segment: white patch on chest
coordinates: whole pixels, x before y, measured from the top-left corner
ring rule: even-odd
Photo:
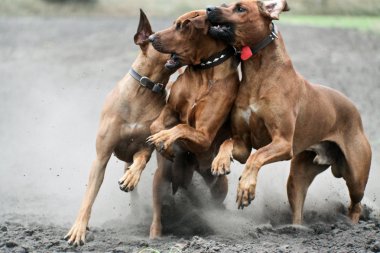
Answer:
[[[126,124],[127,128],[132,129],[140,128],[144,127],[144,125],[139,123],[135,123],[137,122],[133,123],[130,123]]]
[[[240,115],[249,126],[249,121],[251,113],[251,109],[249,107],[245,110],[242,110],[240,114]]]
[[[249,108],[250,108],[252,112],[257,113],[259,111],[259,107],[258,104],[254,103],[250,105]]]
[[[256,104],[252,104],[245,109],[246,110],[241,110],[240,115],[249,126],[250,121],[250,117],[252,113],[257,113],[259,110],[259,106]]]

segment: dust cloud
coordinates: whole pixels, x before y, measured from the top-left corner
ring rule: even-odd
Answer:
[[[137,26],[137,19],[77,18],[71,19],[51,18],[2,18],[0,24],[0,107],[0,220],[6,220],[22,215],[29,220],[69,226],[74,221],[87,181],[90,165],[95,155],[95,138],[101,108],[106,95],[128,70],[138,50],[132,39]],[[340,90],[351,98],[362,113],[365,128],[373,148],[373,164],[364,201],[378,212],[380,187],[376,179],[380,177],[379,166],[380,135],[378,131],[380,100],[380,70],[379,43],[374,36],[346,30],[313,29],[290,26],[284,26],[280,24],[287,47],[297,69],[311,81],[324,84]],[[228,229],[240,229],[237,224],[285,224],[290,222],[290,214],[286,194],[286,185],[289,163],[284,162],[264,167],[259,176],[257,197],[249,208],[237,212],[234,202],[238,177],[244,167],[236,162],[229,177],[230,187],[224,211],[206,210],[195,211],[201,220],[207,220],[211,230],[221,233]],[[119,190],[117,182],[122,175],[124,163],[112,158],[107,168],[105,179],[93,209],[90,225],[100,226],[115,220],[127,220],[133,209],[141,214],[139,219],[149,226],[151,214],[151,183],[156,164],[154,155],[145,170],[138,188],[132,193],[126,193]],[[306,222],[313,221],[314,210],[321,215],[335,213],[341,202],[347,207],[349,198],[344,181],[333,177],[328,169],[316,179],[310,188],[305,205]],[[155,30],[161,29],[171,24],[171,20],[154,20],[152,24]],[[369,41],[365,45],[356,41]],[[343,36],[348,39],[341,42]]]

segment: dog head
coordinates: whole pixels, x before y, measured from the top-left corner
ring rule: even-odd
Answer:
[[[154,49],[153,45],[149,41],[149,36],[153,34],[152,28],[148,19],[144,12],[140,8],[140,18],[136,34],[134,36],[134,41],[136,45],[140,46],[141,52],[139,56],[139,60],[140,64],[144,64],[144,66],[151,68],[155,68],[157,72],[159,72],[162,74],[170,74],[174,72],[177,68],[170,69],[170,70],[164,67],[165,63],[170,59],[169,55],[161,53]]]
[[[213,40],[207,34],[209,28],[209,24],[207,20],[206,11],[202,10],[189,12],[179,17],[171,27],[156,33],[149,38],[155,49],[162,53],[171,54],[171,57],[165,66],[170,69],[185,65],[200,63],[200,58],[199,51],[202,50],[204,51],[209,44],[208,41]]]
[[[223,4],[221,7],[207,7],[207,13],[208,19],[211,24],[209,31],[210,36],[224,41],[235,46],[235,47],[240,48],[246,45],[251,45],[259,42],[269,34],[269,25],[271,21],[279,19],[279,14],[283,11],[288,11],[289,9],[286,0],[241,0],[241,1],[228,5]]]

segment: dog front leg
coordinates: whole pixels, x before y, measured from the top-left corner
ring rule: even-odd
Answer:
[[[168,130],[163,130],[149,137],[148,141],[152,143],[157,147],[159,151],[166,150],[171,147],[174,142],[179,139],[185,143],[189,151],[195,153],[203,152],[209,149],[212,142],[212,138],[207,134],[192,127],[186,124],[180,124]]]
[[[230,168],[231,162],[235,159],[241,163],[245,163],[249,156],[251,150],[250,145],[247,145],[247,141],[243,141],[240,137],[234,137],[223,142],[219,149],[219,151],[217,155],[214,159],[212,163],[211,171],[214,176],[218,176],[228,174],[230,173]]]
[[[163,109],[160,114],[158,118],[151,124],[150,129],[151,134],[153,135],[168,128],[173,126],[178,123],[178,116],[176,112],[167,104]],[[165,150],[161,148],[157,150],[166,158],[170,160],[173,160],[174,154],[173,150],[171,148]],[[147,143],[151,143],[150,138],[151,136],[147,138]]]
[[[233,149],[234,143],[233,139],[229,139],[225,141],[224,141],[220,147],[217,155],[214,159],[212,163],[211,170],[212,175],[217,176],[227,174],[231,173],[230,172],[230,167],[231,161],[233,161],[232,151]]]
[[[240,178],[237,192],[237,196],[236,200],[238,207],[242,209],[250,204],[255,197],[255,192],[257,180],[257,176],[259,171],[262,166],[266,164],[284,160],[288,160],[292,158],[292,142],[286,139],[282,138],[275,138],[270,144],[258,150],[254,153],[250,155],[247,161],[246,165]]]
[[[164,158],[164,157],[157,153],[157,163],[158,167],[154,174],[152,191],[153,189],[153,218],[152,223],[150,229],[150,239],[156,239],[162,235],[162,224],[161,219],[162,213],[163,201],[166,196],[170,194],[170,185],[172,174],[171,176],[171,171],[172,163]]]
[[[153,151],[153,149],[151,148],[145,148],[142,150],[133,155],[133,162],[127,169],[122,177],[119,181],[120,188],[121,190],[126,192],[131,191],[136,187],[140,179],[140,177],[142,173],[146,166],[146,165],[150,158]]]

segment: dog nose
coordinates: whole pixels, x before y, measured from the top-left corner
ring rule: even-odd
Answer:
[[[206,8],[207,15],[208,14],[212,12],[215,11],[216,7],[212,6],[210,6]]]
[[[150,35],[148,39],[150,42],[154,42],[154,41],[156,37],[153,33],[152,35]]]

